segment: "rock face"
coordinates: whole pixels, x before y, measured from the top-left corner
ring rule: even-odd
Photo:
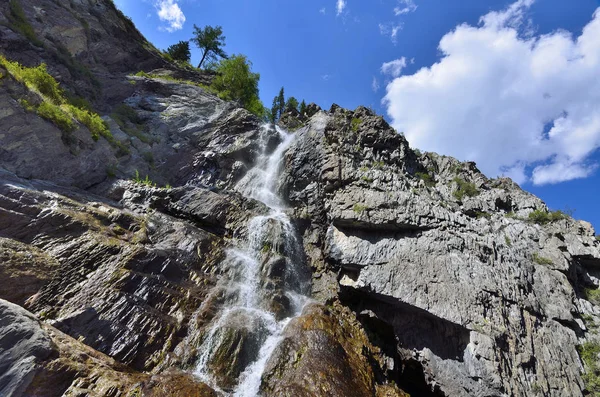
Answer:
[[[0,395],[23,396],[226,396],[249,381],[262,396],[581,396],[598,393],[600,245],[590,224],[548,210],[545,204],[507,179],[487,179],[474,165],[432,153],[419,154],[381,118],[362,106],[352,112],[334,105],[328,112],[311,103],[304,114],[286,113],[279,123],[295,133],[287,147],[287,137],[232,103],[224,102],[193,82],[207,82],[211,77],[167,64],[109,1],[12,1],[0,5],[0,52],[31,66],[43,61],[70,93],[87,97],[108,123],[118,146],[102,139],[96,142],[82,125],[68,141],[58,128],[24,109],[18,100],[34,94],[2,71],[0,96]],[[259,288],[267,317],[247,315],[253,307],[225,316],[242,294]],[[270,181],[279,201],[275,205],[256,194],[257,180]],[[234,251],[250,242],[257,245],[255,263]],[[254,285],[240,285],[250,279],[241,276],[249,262],[257,266]],[[134,76],[135,71],[157,69],[150,77]],[[284,161],[258,167],[266,157]],[[32,31],[23,30],[19,15],[26,19]],[[291,262],[304,271],[290,273]],[[96,80],[104,89],[93,95]]]

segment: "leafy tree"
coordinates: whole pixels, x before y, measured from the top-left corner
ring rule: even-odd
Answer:
[[[306,111],[306,104],[305,100],[302,100],[302,101],[299,108],[299,113],[302,115],[304,115]]]
[[[174,60],[178,61],[189,62],[191,58],[191,54],[189,45],[189,41],[180,41],[179,43],[169,46],[166,51],[169,56]]]
[[[293,96],[289,98],[288,99],[285,105],[285,110],[287,111],[291,109],[293,109],[298,110],[299,104],[298,100],[294,97]]]
[[[262,118],[266,118],[266,111],[259,98],[258,82],[260,78],[260,74],[251,72],[252,63],[243,55],[234,55],[229,58],[222,59],[216,69],[217,75],[213,81],[211,87],[217,91],[222,99],[239,101],[241,105],[254,114]]]
[[[208,26],[202,29],[195,25],[194,26],[194,37],[190,40],[195,43],[198,48],[202,50],[202,57],[198,66],[199,69],[206,59],[213,60],[220,58],[227,58],[226,54],[222,48],[225,44],[225,36],[223,36],[222,27],[218,26],[214,27]]]

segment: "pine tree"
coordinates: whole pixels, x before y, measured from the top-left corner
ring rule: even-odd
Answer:
[[[285,107],[285,111],[288,111],[292,109],[298,110],[299,106],[298,100],[294,97],[292,95],[287,101]]]
[[[306,105],[305,100],[302,100],[302,101],[300,105],[299,111],[300,115],[304,115],[306,111]]]
[[[283,113],[285,109],[285,104],[284,87],[282,87],[277,98],[278,106],[278,118],[280,118]]]
[[[198,67],[199,69],[205,60],[215,60],[219,58],[227,58],[226,54],[222,48],[225,44],[225,36],[223,36],[222,27],[218,26],[214,27],[208,26],[202,29],[195,25],[194,26],[194,37],[190,40],[196,44],[196,46],[202,50],[202,57]]]

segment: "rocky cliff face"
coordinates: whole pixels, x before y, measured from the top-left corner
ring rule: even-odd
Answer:
[[[418,153],[380,117],[361,107],[353,111],[334,106],[327,112],[312,104],[305,115],[286,114],[280,123],[293,134],[265,125],[243,109],[219,99],[194,84],[131,75],[137,71],[164,68],[160,72],[200,81],[209,77],[182,71],[163,61],[109,1],[35,2],[20,0],[19,5],[31,31],[18,24],[13,1],[0,6],[0,52],[30,65],[46,60],[52,73],[74,94],[86,96],[103,115],[120,146],[93,140],[82,125],[66,143],[60,129],[26,110],[18,100],[32,93],[0,69],[0,259],[0,396],[203,396],[260,394],[270,396],[580,396],[597,393],[598,351],[600,245],[590,224],[548,211],[544,203],[507,179],[488,179],[472,164],[431,153]],[[71,73],[66,63],[86,65],[86,76]],[[135,170],[157,185],[132,181]],[[90,96],[95,83],[102,87],[101,95]]]

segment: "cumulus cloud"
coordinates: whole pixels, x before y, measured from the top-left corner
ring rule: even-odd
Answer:
[[[413,0],[398,0],[398,6],[395,7],[394,10],[395,15],[397,16],[410,13],[416,11],[417,7]]]
[[[400,76],[403,69],[407,66],[406,58],[402,56],[402,58],[392,61],[384,63],[381,68],[381,72],[394,78]]]
[[[399,76],[389,83],[383,101],[396,129],[403,132],[415,147],[477,162],[479,168],[489,176],[508,175],[520,184],[529,180],[538,185],[566,181],[591,175],[598,166],[590,157],[600,146],[600,21],[600,7],[578,37],[562,30],[542,35],[533,34],[526,14],[534,0],[519,0],[502,11],[491,12],[482,17],[478,26],[460,25],[443,37],[438,45],[442,57],[438,62],[411,75]]]
[[[379,29],[381,34],[385,36],[389,36],[392,42],[395,44],[397,43],[397,35],[399,31],[403,29],[403,25],[402,23],[396,24],[392,23],[389,23],[385,24],[379,24]]]
[[[346,7],[347,3],[345,0],[337,0],[336,7],[336,14],[339,16],[343,12]]]
[[[167,23],[168,25],[162,28],[169,32],[173,32],[182,29],[185,22],[186,18],[184,14],[179,6],[175,0],[160,0],[155,3],[157,10],[157,14],[160,20]]]

